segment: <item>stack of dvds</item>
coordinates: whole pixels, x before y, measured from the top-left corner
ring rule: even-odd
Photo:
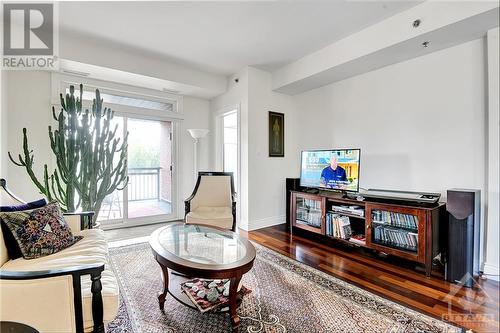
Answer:
[[[375,242],[380,244],[402,248],[413,251],[416,251],[418,247],[418,233],[416,233],[384,226],[376,226],[373,228],[374,234],[374,238]]]
[[[326,235],[337,238],[346,239],[346,240],[350,238],[352,234],[349,217],[345,216],[338,215],[331,212],[326,213]]]
[[[408,214],[398,213],[379,210],[372,210],[372,223],[391,225],[390,226],[400,227],[418,230],[418,219],[416,216]]]

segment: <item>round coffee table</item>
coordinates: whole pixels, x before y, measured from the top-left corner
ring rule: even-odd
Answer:
[[[202,225],[178,223],[172,223],[153,232],[150,238],[150,243],[153,253],[163,272],[163,291],[158,295],[159,307],[163,311],[167,293],[171,294],[175,299],[187,306],[195,308],[189,298],[180,288],[180,284],[191,277],[213,279],[230,279],[229,302],[229,310],[233,333],[237,332],[240,321],[237,311],[237,289],[243,275],[252,268],[256,253],[254,246],[246,239],[231,231]],[[169,269],[184,275],[174,274],[169,274]]]

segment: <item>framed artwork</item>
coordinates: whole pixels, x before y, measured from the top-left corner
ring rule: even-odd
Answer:
[[[284,157],[284,114],[282,113],[273,112],[269,111],[269,157]]]

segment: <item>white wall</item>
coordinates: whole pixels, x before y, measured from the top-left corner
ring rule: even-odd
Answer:
[[[296,106],[300,111],[300,122],[304,134],[299,141],[300,148],[353,147],[362,149],[360,183],[362,187],[445,192],[449,187],[484,188],[485,148],[485,86],[483,40],[477,40],[462,45],[377,70],[295,96]]]
[[[6,91],[3,97],[7,97],[8,125],[6,136],[7,140],[6,148],[2,147],[1,156],[7,162],[6,178],[10,189],[23,200],[33,200],[41,198],[38,190],[32,183],[24,168],[16,166],[8,159],[8,150],[17,159],[18,154],[22,155],[23,141],[22,128],[27,128],[29,144],[34,156],[35,172],[39,180],[43,180],[43,165],[47,163],[51,171],[51,152],[48,134],[48,127],[51,121],[51,96],[50,73],[46,71],[10,71],[6,81]]]
[[[180,164],[177,167],[179,183],[180,199],[178,203],[178,210],[180,219],[184,217],[184,204],[183,200],[190,196],[194,188],[195,183],[194,174],[194,140],[186,129],[197,128],[209,129],[211,120],[210,113],[210,105],[208,100],[188,96],[184,96],[183,101],[183,108],[184,120],[180,123],[178,136],[179,142],[179,160]],[[198,168],[200,171],[209,170],[211,163],[210,159],[211,155],[211,141],[212,133],[210,132],[206,137],[199,140],[198,147]]]
[[[375,188],[441,192],[446,200],[446,190],[452,188],[477,188],[483,191],[483,213],[486,206],[487,128],[485,43],[482,38],[450,48],[370,72],[294,96],[295,106],[298,110],[301,133],[297,150],[311,148],[348,147],[361,148],[360,187]],[[490,238],[490,246],[498,249],[498,238]],[[498,219],[489,221],[489,225],[498,225]]]
[[[491,275],[493,279],[499,280],[500,269],[499,248],[500,247],[498,237],[500,230],[500,216],[499,212],[500,208],[500,198],[499,194],[500,186],[500,181],[499,177],[500,169],[500,141],[499,80],[499,28],[488,31],[487,39],[488,79],[488,189],[487,198],[488,202],[487,213],[487,224],[486,235],[487,239],[484,272]]]
[[[0,70],[0,152],[3,152],[0,156],[0,178],[5,178],[7,171],[7,160],[3,153],[5,151],[7,151],[7,131],[8,127],[7,122],[7,90],[6,86],[7,78],[7,71]]]
[[[294,141],[299,137],[296,119],[296,114],[291,96],[271,91],[272,79],[270,73],[255,68],[248,67],[249,91],[248,105],[249,109],[248,124],[248,131],[249,135],[248,144],[249,210],[249,230],[285,223],[285,206],[286,202],[285,177],[296,177],[300,163],[299,154],[295,148],[298,144]],[[269,111],[285,113],[285,157],[268,157],[268,115]]]
[[[5,87],[5,94],[2,93],[2,99],[7,96],[8,128],[6,132],[2,126],[2,136],[7,135],[6,147],[1,150],[2,161],[7,160],[7,151],[11,151],[16,155],[22,151],[22,128],[27,127],[29,136],[29,141],[34,152],[37,174],[42,175],[43,163],[51,162],[52,153],[50,148],[48,136],[48,124],[53,124],[51,116],[51,73],[43,71],[13,71],[8,74]],[[208,100],[185,96],[183,100],[183,106],[182,111],[184,119],[179,123],[179,163],[178,168],[179,194],[180,198],[178,208],[179,217],[183,217],[184,208],[182,200],[190,195],[194,186],[193,153],[193,140],[185,129],[192,128],[210,128],[210,113]],[[24,169],[16,166],[7,161],[7,172],[3,174],[7,179],[11,189],[20,197],[27,200],[33,200],[40,197],[37,190],[31,182]],[[208,169],[210,164],[210,137],[201,141],[199,147],[198,164],[200,169]]]

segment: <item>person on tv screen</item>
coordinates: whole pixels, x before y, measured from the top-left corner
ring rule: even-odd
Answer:
[[[332,154],[330,161],[330,165],[326,167],[322,170],[320,181],[320,187],[329,188],[342,188],[346,181],[347,181],[347,177],[345,169],[338,165],[337,160],[337,154]]]

